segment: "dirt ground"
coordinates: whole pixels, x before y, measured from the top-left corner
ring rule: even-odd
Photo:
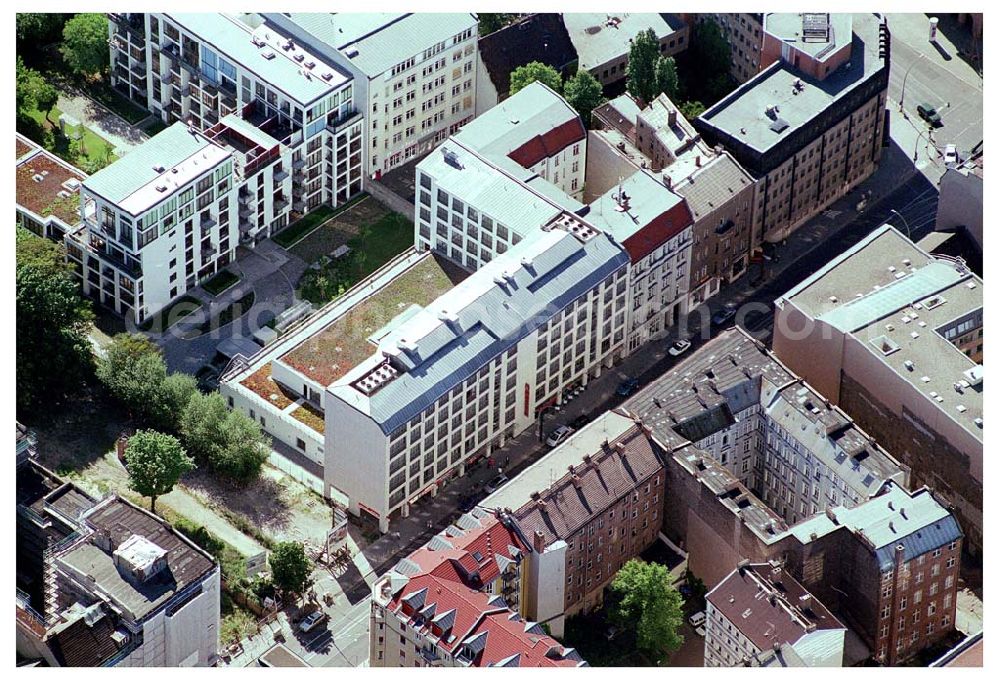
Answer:
[[[372,197],[367,197],[354,205],[349,209],[326,222],[292,247],[289,251],[294,255],[301,258],[308,264],[312,264],[323,256],[331,254],[335,249],[357,235],[361,226],[374,223],[391,211]]]

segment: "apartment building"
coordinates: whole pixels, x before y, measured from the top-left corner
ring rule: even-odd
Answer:
[[[764,38],[764,14],[756,13],[712,13],[698,15],[698,20],[711,19],[718,25],[722,34],[730,45],[731,59],[730,73],[737,82],[744,83],[758,74],[762,68],[761,54]]]
[[[196,130],[178,122],[110,166],[84,180],[80,190],[80,202],[87,215],[81,227],[66,235],[67,259],[76,264],[85,293],[117,313],[141,323],[232,260],[237,244],[237,193],[232,152]]]
[[[476,96],[478,21],[473,13],[407,13],[403,14],[311,13],[263,13],[268,26],[277,29],[350,74],[353,79],[358,110],[365,116],[365,146],[363,164],[365,173],[375,177],[427,152],[474,117]]]
[[[975,244],[981,253],[983,240],[983,198],[984,160],[982,154],[960,165],[947,168],[939,183],[939,201],[934,226],[936,231],[963,231]]]
[[[17,223],[37,235],[61,242],[64,236],[81,222],[79,194],[81,184],[88,177],[85,173],[45,150],[21,134],[16,134],[16,178],[15,203]]]
[[[590,151],[587,173],[587,194],[611,186],[619,179],[650,168],[669,191],[683,199],[692,217],[692,239],[686,307],[692,309],[717,294],[720,288],[744,274],[748,267],[751,241],[759,240],[760,222],[754,210],[757,186],[755,181],[722,147],[710,148],[665,94],[660,96],[643,109],[627,94],[611,100],[593,112],[595,130],[589,131]]]
[[[637,557],[656,541],[661,525],[665,487],[662,449],[634,419],[612,410],[586,426],[480,503],[487,510],[506,511],[532,545],[524,566],[527,570],[522,596],[524,616],[545,623],[557,636],[563,633],[566,618],[601,605],[604,591],[627,560]]]
[[[440,484],[472,462],[498,448],[532,424],[542,410],[560,403],[564,391],[595,377],[621,357],[624,351],[628,256],[612,239],[566,212],[505,255],[490,262],[453,289],[423,307],[410,308],[377,334],[377,348],[367,341],[363,357],[355,361],[340,360],[336,382],[329,386],[324,401],[327,429],[339,431],[337,439],[326,438],[326,482],[349,495],[351,511],[367,511],[386,531],[390,514],[408,515],[410,504],[425,494],[435,495]]]
[[[574,12],[562,14],[563,22],[578,56],[578,68],[589,71],[604,87],[619,82],[626,78],[630,42],[643,31],[652,28],[659,43],[660,53],[664,56],[672,56],[686,49],[688,45],[689,27],[678,15],[659,13],[639,13],[617,12],[613,14],[601,13]]]
[[[776,300],[774,351],[779,358],[799,373],[876,437],[884,447],[912,468],[915,482],[928,485],[955,507],[972,552],[979,553],[982,542],[983,402],[982,363],[983,327],[983,282],[958,259],[927,254],[891,226],[884,225]]]
[[[496,576],[496,571],[516,571],[527,547],[520,542],[517,530],[507,526],[509,518],[477,510],[462,518],[463,528],[454,526],[433,538],[429,544],[401,561],[395,568],[378,579],[373,586],[370,625],[370,666],[389,667],[577,667],[588,666],[577,651],[563,646],[547,635],[541,624],[525,620],[515,608],[509,607],[503,595],[484,590],[483,579]]]
[[[781,665],[807,667],[842,667],[846,629],[836,617],[779,564],[743,562],[706,595],[705,648],[705,667],[762,666],[780,656]]]
[[[947,556],[939,562],[942,552],[960,548],[963,534],[946,501],[926,488],[909,492],[909,473],[837,407],[833,406],[738,327],[721,334],[623,405],[624,410],[638,417],[669,455],[665,481],[673,499],[664,506],[663,532],[689,552],[689,568],[711,588],[728,575],[744,557],[756,562],[780,561],[805,588],[862,637],[879,663],[896,664],[937,641],[954,626],[954,595],[957,577],[948,578]],[[920,579],[934,585],[933,626],[914,618],[904,603],[882,604],[882,583],[934,564]],[[851,656],[844,661],[850,666],[866,657]],[[884,629],[905,627],[905,636]]]
[[[218,661],[220,585],[220,569],[211,556],[174,531],[164,520],[116,496],[96,500],[27,457],[18,463],[17,552],[17,650],[21,656],[40,659],[51,666],[212,666]]]
[[[283,195],[298,216],[322,204],[341,205],[362,190],[362,121],[351,76],[289,38],[255,14],[189,13],[153,13],[149,14],[110,14],[112,85],[168,124],[179,119],[205,132],[231,114],[244,118],[260,128],[266,121],[271,135],[292,153],[291,166],[283,168],[293,179],[294,193]],[[288,217],[279,217],[275,228],[288,224]]]
[[[692,216],[684,200],[666,188],[660,179],[646,170],[639,170],[592,203],[587,214],[589,223],[609,234],[625,248],[630,257],[629,282],[630,297],[627,316],[627,348],[630,352],[654,338],[663,337],[688,311],[688,287],[690,279],[692,231]]]
[[[775,61],[693,121],[695,127],[711,145],[722,145],[760,184],[754,209],[762,222],[761,239],[770,242],[779,241],[873,173],[881,156],[886,115],[885,108],[890,56],[879,44],[888,39],[888,29],[872,14],[769,14],[764,21],[769,32],[761,59]]]

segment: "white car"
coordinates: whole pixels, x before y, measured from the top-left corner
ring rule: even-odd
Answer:
[[[706,620],[706,616],[703,611],[699,611],[690,616],[688,620],[689,624],[693,627],[697,628],[703,626]]]
[[[944,151],[944,161],[946,166],[957,165],[959,161],[956,145],[954,144],[947,144]]]
[[[552,448],[556,447],[572,434],[573,430],[569,426],[561,425],[551,433],[546,440],[546,445]]]
[[[317,611],[310,614],[299,623],[298,628],[303,633],[308,633],[318,626],[323,621],[326,619],[326,614],[320,611]]]
[[[680,340],[673,343],[668,350],[669,355],[676,357],[681,355],[687,351],[691,347],[691,343],[686,340]]]

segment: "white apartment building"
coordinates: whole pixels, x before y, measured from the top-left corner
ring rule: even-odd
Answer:
[[[231,262],[237,243],[237,189],[234,178],[234,153],[190,127],[179,122],[101,171],[84,180],[79,197],[85,216],[82,227],[66,235],[68,260],[78,264],[84,292],[121,315],[131,316],[140,324],[203,279]]]
[[[651,339],[662,337],[688,310],[687,301],[690,277],[692,233],[693,218],[684,200],[664,186],[662,182],[646,170],[640,170],[590,204],[587,216],[588,222],[609,234],[626,249],[630,258],[627,350],[631,352]]]
[[[704,666],[709,667],[734,667],[771,665],[806,667],[843,667],[846,627],[818,600],[778,564],[745,562],[711,590],[706,597],[705,645]]]
[[[283,196],[300,215],[322,204],[339,205],[362,190],[362,117],[358,111],[351,77],[267,24],[256,14],[186,13],[110,14],[112,84],[166,122],[181,120],[206,131],[233,113],[259,127],[267,126],[270,134],[292,152],[292,166],[283,169],[293,177],[294,194]],[[275,225],[276,229],[286,224],[287,217]]]
[[[327,429],[338,431],[337,437],[326,437],[325,482],[348,495],[352,512],[365,511],[379,520],[381,530],[387,530],[390,514],[408,515],[410,504],[425,494],[435,495],[442,480],[464,472],[464,465],[498,448],[532,424],[541,410],[560,402],[564,390],[598,375],[622,355],[625,333],[627,254],[607,236],[569,214],[564,214],[502,257],[491,261],[459,285],[423,308],[411,307],[374,335],[378,346],[329,387],[324,400]]]
[[[363,166],[369,176],[378,176],[428,151],[474,117],[478,24],[475,15],[467,13],[312,13],[291,12],[262,14],[267,23],[353,76],[357,106],[366,118]]]

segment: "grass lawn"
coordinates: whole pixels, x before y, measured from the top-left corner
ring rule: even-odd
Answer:
[[[335,211],[328,206],[323,205],[308,214],[273,237],[273,241],[285,248],[289,248],[300,240],[309,232],[320,224],[334,215]]]
[[[231,287],[239,281],[239,277],[231,272],[224,269],[202,284],[203,289],[211,294],[216,296]]]
[[[149,116],[150,112],[138,106],[112,87],[107,80],[102,79],[99,83],[94,83],[87,86],[85,92],[92,98],[131,124],[135,124]]]
[[[74,160],[70,155],[70,139],[60,132],[58,122],[61,112],[55,105],[49,112],[47,117],[44,112],[37,110],[32,111],[29,116],[38,123],[42,129],[52,129],[54,136],[54,142],[51,148],[45,148],[68,161],[73,162]],[[80,149],[82,155],[92,162],[97,162],[106,158],[113,162],[116,158],[113,152],[114,146],[82,124],[77,129],[83,131]]]

